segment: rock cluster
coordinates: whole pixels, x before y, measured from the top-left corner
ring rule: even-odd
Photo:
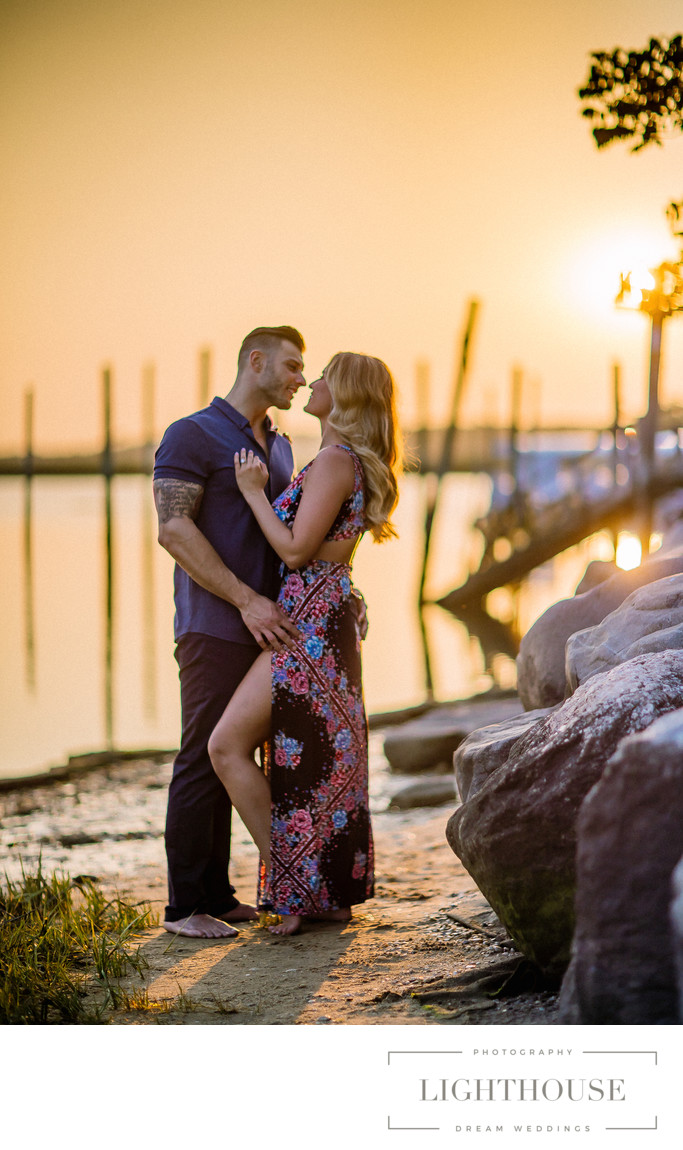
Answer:
[[[599,571],[588,578],[593,587],[547,611],[524,638],[518,664],[518,689],[526,711],[472,732],[457,748],[453,757],[456,787],[463,803],[448,820],[447,839],[522,952],[560,987],[561,1022],[578,1024],[683,1022],[683,556],[677,550],[649,561],[634,573]]]
[[[522,704],[516,696],[500,698],[481,696],[466,703],[456,704],[432,710],[426,714],[388,731],[384,739],[384,753],[394,773],[411,774],[437,770],[443,765],[450,773],[454,751],[467,736],[482,726],[503,720],[523,712]]]
[[[659,651],[683,648],[683,575],[673,575],[641,587],[630,594],[621,605],[595,627],[581,630],[570,636],[565,647],[565,665],[567,689],[572,691],[592,675],[600,673],[647,652]]]
[[[566,694],[565,663],[565,647],[568,639],[578,631],[596,626],[609,614],[617,609],[632,592],[645,585],[670,576],[683,573],[683,552],[660,558],[653,558],[632,571],[621,571],[588,590],[553,605],[538,619],[522,639],[517,660],[519,696],[526,710],[551,706],[563,701]]]
[[[464,802],[478,791],[489,776],[506,761],[512,747],[540,719],[551,713],[552,707],[518,714],[506,720],[483,726],[469,735],[454,752],[453,759],[456,786],[460,801]]]
[[[658,716],[683,706],[683,650],[642,656],[604,674],[592,677],[564,704],[536,722],[512,746],[507,757],[448,820],[447,839],[523,953],[551,977],[559,976],[567,966],[574,927],[576,825],[580,806],[624,736],[647,728]]]
[[[638,735],[623,739],[581,807],[577,825],[576,886],[576,925],[570,963],[560,997],[560,1021],[567,1023],[661,1024],[678,1022],[675,956],[670,917],[672,875],[683,853],[683,709],[659,719]]]

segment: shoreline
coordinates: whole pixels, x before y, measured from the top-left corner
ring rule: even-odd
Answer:
[[[412,778],[392,775],[382,753],[382,734],[371,734],[371,805],[377,857],[375,898],[356,908],[349,924],[309,924],[300,935],[282,941],[251,923],[241,924],[237,940],[194,940],[170,935],[158,926],[146,931],[139,944],[149,966],[142,982],[137,975],[121,981],[126,992],[148,998],[146,1009],[116,1011],[109,1021],[124,1025],[174,1024],[229,1025],[334,1024],[357,1025],[448,1025],[552,1024],[556,1019],[554,992],[532,987],[515,994],[493,996],[476,981],[505,970],[519,958],[471,879],[445,841],[445,825],[455,806],[452,800],[439,806],[401,811],[389,809],[390,798]],[[171,764],[146,758],[112,763],[74,779],[54,779],[47,785],[20,788],[0,794],[2,852],[11,872],[42,860],[43,869],[97,877],[105,893],[149,903],[162,914],[166,896],[163,821]],[[256,851],[239,819],[234,818],[231,877],[242,898],[252,902],[256,878]]]
[[[0,776],[0,793],[76,780],[94,771],[125,762],[135,762],[145,759],[160,763],[174,757],[177,752],[177,748],[148,748],[96,750],[69,755],[65,763],[35,769],[25,774],[10,776]],[[500,688],[494,685],[489,690],[472,695],[450,700],[430,700],[390,711],[378,712],[368,715],[368,729],[370,733],[401,725],[431,712],[488,700],[496,700],[516,697],[517,693],[514,688]]]

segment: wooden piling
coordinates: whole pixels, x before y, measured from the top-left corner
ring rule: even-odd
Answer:
[[[33,386],[26,388],[24,395],[24,436],[25,446],[24,450],[25,468],[25,474],[29,477],[33,475],[34,471],[34,420],[35,398]]]
[[[206,347],[200,350],[199,357],[199,381],[198,388],[199,408],[205,408],[209,403],[212,386],[212,355],[211,348]]]
[[[156,671],[157,653],[156,604],[154,590],[154,562],[157,549],[156,538],[157,534],[151,483],[143,499],[141,562],[142,629],[141,640],[141,669],[142,673],[141,694],[145,718],[155,720],[157,715],[157,689],[158,677]],[[155,431],[155,409],[156,375],[155,365],[151,362],[144,365],[142,377],[142,432],[146,467],[150,474],[153,470]]]
[[[520,365],[515,365],[512,370],[511,391],[511,404],[509,434],[509,464],[515,502],[519,507],[520,501],[519,466],[519,437],[521,428],[523,375]]]
[[[143,366],[141,386],[141,424],[144,461],[144,467],[146,471],[151,472],[153,468],[153,463],[155,440],[155,410],[156,388],[156,370],[154,362],[149,362]]]
[[[450,469],[454,443],[460,419],[461,406],[466,384],[469,358],[469,351],[480,302],[474,298],[469,301],[459,358],[456,358],[449,423],[445,430],[439,471],[427,488],[426,499],[423,558],[419,584],[418,603],[422,605],[425,601],[425,588],[433,524],[438,503],[442,478]]]
[[[618,473],[619,439],[621,423],[621,366],[619,362],[615,361],[612,366],[613,413],[612,431],[613,451],[613,482],[617,486]]]

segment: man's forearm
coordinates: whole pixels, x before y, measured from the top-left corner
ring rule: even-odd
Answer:
[[[233,574],[204,535],[189,518],[183,516],[171,520],[161,526],[159,532],[159,542],[194,581],[205,589],[235,606],[241,611],[246,608],[256,593]]]

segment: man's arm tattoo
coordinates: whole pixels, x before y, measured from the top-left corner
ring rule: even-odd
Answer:
[[[171,478],[166,478],[154,481],[154,497],[158,516],[159,524],[163,524],[176,517],[187,517],[194,520],[198,513],[200,507],[204,489],[202,485]]]

